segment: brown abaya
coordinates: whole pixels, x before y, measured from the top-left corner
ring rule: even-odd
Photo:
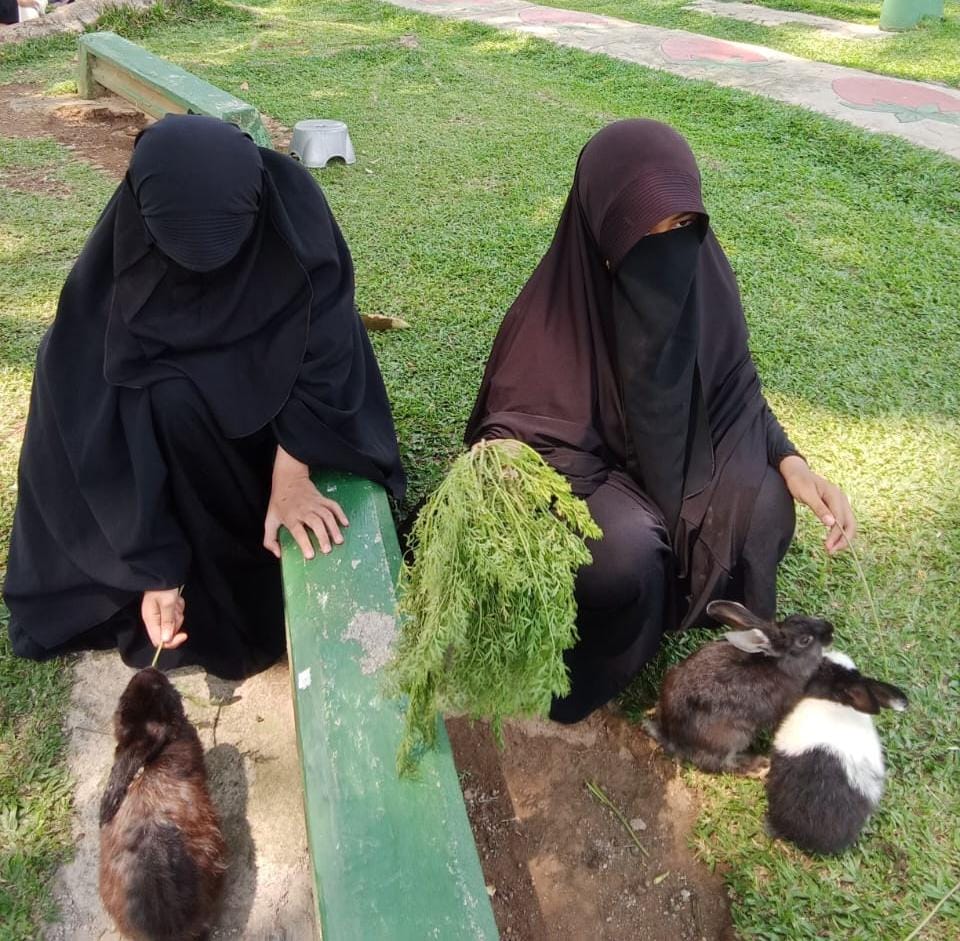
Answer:
[[[621,691],[657,650],[663,630],[704,624],[706,603],[717,597],[740,598],[764,616],[775,613],[776,570],[793,534],[793,504],[776,469],[783,458],[796,452],[765,402],[747,343],[748,335],[735,277],[710,227],[701,197],[699,173],[692,153],[680,134],[655,121],[633,120],[614,123],[595,135],[581,153],[572,188],[551,247],[509,311],[495,341],[466,435],[468,442],[497,437],[519,438],[539,450],[587,501],[605,536],[592,547],[594,561],[577,576],[579,644],[569,653],[572,693],[554,704],[553,717],[574,722]],[[680,213],[695,213],[700,223],[654,236],[648,234],[659,222]]]

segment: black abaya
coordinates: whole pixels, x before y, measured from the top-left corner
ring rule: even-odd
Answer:
[[[383,381],[353,301],[353,271],[349,252],[322,194],[308,172],[287,157],[257,148],[237,127],[196,116],[169,116],[141,134],[126,178],[108,204],[66,282],[53,325],[40,345],[19,475],[19,490],[5,591],[14,651],[34,659],[85,646],[118,645],[127,662],[141,666],[152,652],[138,612],[143,591],[185,586],[187,644],[165,654],[165,664],[198,663],[223,677],[238,678],[268,666],[284,649],[279,564],[261,544],[277,443],[304,464],[352,472],[385,485],[398,498],[404,479]]]

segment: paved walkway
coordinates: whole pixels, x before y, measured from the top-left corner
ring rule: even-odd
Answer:
[[[602,54],[685,77],[741,89],[818,112],[868,130],[895,135],[917,145],[960,159],[960,91],[934,84],[894,79],[863,71],[802,59],[773,49],[721,40],[687,32],[637,24],[611,17],[535,5],[518,0],[388,0],[395,5],[423,13],[473,21],[534,36],[562,45]]]
[[[879,38],[889,34],[872,25],[845,21],[796,11],[781,10],[734,0],[692,0],[683,8],[692,12],[723,17],[773,27],[788,25],[796,25],[818,30],[842,39]]]

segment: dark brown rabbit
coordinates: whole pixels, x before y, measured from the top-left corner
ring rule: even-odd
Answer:
[[[646,728],[670,753],[710,772],[750,773],[766,765],[765,759],[745,753],[760,732],[774,728],[800,699],[806,685],[821,661],[823,650],[832,640],[833,628],[829,621],[795,614],[780,622],[765,621],[737,602],[713,600],[706,610],[711,617],[739,630],[727,633],[723,640],[709,643],[666,672],[653,722],[646,723]]]
[[[100,807],[100,896],[121,933],[136,941],[198,941],[206,936],[215,918],[226,867],[226,849],[215,810],[208,793],[202,747],[196,731],[186,717],[179,694],[164,675],[151,667],[135,674],[120,699],[113,721],[117,743],[114,763]]]

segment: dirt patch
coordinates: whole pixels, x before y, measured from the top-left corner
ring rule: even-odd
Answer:
[[[106,96],[90,101],[73,96],[55,97],[42,95],[35,86],[14,84],[0,87],[0,136],[35,139],[40,138],[53,139],[74,151],[86,161],[119,180],[125,174],[135,136],[152,120],[130,104],[115,96]]]
[[[123,99],[109,94],[93,100],[81,99],[75,95],[58,97],[43,95],[36,86],[20,84],[0,86],[0,136],[37,139],[42,138],[54,139],[115,179],[121,179],[126,171],[136,135],[154,120]],[[261,116],[277,150],[286,152],[292,135],[291,129],[267,115]],[[34,191],[41,191],[39,184]]]
[[[280,152],[287,153],[292,136],[292,129],[288,127],[272,117],[268,115],[261,113],[261,119],[270,136],[273,143],[274,149]]]
[[[678,778],[676,766],[657,752],[646,737],[620,717],[602,713],[572,728],[544,722],[506,724],[506,749],[499,753],[486,725],[456,718],[447,723],[470,817],[501,937],[526,941],[590,938],[594,941],[621,941],[633,937],[651,941],[733,941],[735,937],[722,878],[695,860],[686,842],[697,813],[696,799]],[[585,782],[594,781],[633,825],[648,855],[643,855],[617,818],[591,795]]]
[[[37,169],[31,170],[18,168],[0,168],[0,186],[17,192],[38,194],[54,197],[62,197],[70,195],[71,189],[61,181]]]

